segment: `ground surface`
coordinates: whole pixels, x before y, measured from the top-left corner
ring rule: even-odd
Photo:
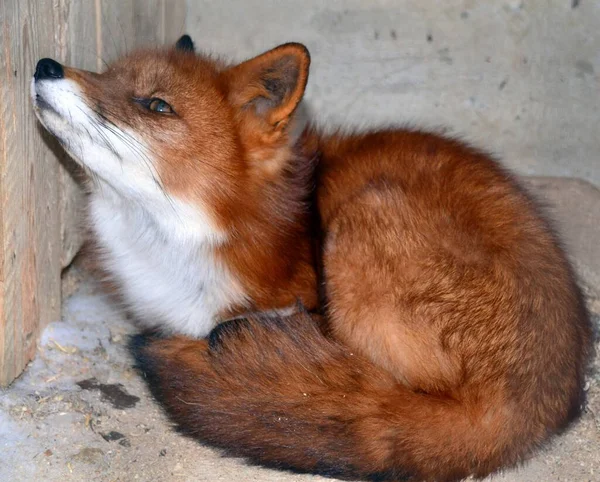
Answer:
[[[131,368],[131,361],[125,347],[127,337],[134,329],[99,292],[92,281],[84,280],[77,292],[65,302],[63,320],[50,325],[44,332],[38,354],[24,375],[7,390],[0,392],[0,481],[22,482],[37,481],[262,481],[327,480],[316,477],[285,474],[249,466],[238,460],[223,458],[216,452],[174,433],[165,418],[150,397],[141,379]],[[600,192],[591,185],[577,181],[538,178],[528,181],[537,195],[549,203],[549,211],[558,221],[579,272],[596,324],[600,314],[600,254],[598,216],[600,212]],[[589,406],[580,421],[550,447],[519,470],[497,476],[492,480],[529,482],[550,481],[600,481],[600,391],[599,360],[595,361],[596,372],[589,379],[588,392]]]

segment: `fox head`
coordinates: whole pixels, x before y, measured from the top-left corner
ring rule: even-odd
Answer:
[[[51,59],[43,59],[38,62],[31,86],[32,101],[39,120],[67,151],[90,175],[91,182],[101,184],[101,189],[126,202],[147,206],[154,213],[179,207],[191,226],[193,213],[202,212],[204,217],[199,224],[211,224],[213,233],[227,229],[227,221],[240,206],[249,209],[260,192],[264,193],[282,177],[293,152],[293,115],[303,96],[308,76],[310,59],[307,49],[298,43],[285,44],[240,64],[230,65],[210,57],[196,54],[191,37],[183,36],[174,47],[155,50],[139,50],[117,61],[99,74],[66,67]]]

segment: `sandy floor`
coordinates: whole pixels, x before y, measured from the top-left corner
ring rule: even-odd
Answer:
[[[325,480],[318,477],[291,475],[245,465],[242,461],[221,457],[217,452],[202,446],[175,433],[150,397],[142,381],[131,368],[131,361],[125,347],[127,337],[134,329],[99,292],[91,280],[84,280],[77,292],[66,301],[62,321],[54,323],[45,330],[37,356],[24,375],[7,390],[0,391],[0,481],[134,481],[260,481]],[[521,468],[495,477],[496,481],[600,481],[600,378],[598,358],[595,373],[588,382],[589,407],[579,422],[545,451]],[[600,207],[600,191],[585,188],[583,195],[579,183],[539,180],[533,183],[554,200],[563,229],[568,226],[571,249],[582,276],[596,324],[600,321],[599,285],[594,283],[599,272],[593,267],[598,258],[597,226],[580,206]]]

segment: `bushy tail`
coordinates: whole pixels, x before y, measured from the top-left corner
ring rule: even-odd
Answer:
[[[395,381],[391,376],[368,361],[322,335],[308,315],[300,314],[286,319],[256,318],[228,322],[215,329],[208,340],[193,340],[185,338],[160,339],[139,335],[132,340],[131,347],[139,368],[145,376],[151,389],[181,430],[234,456],[240,456],[269,467],[321,474],[345,479],[457,481],[469,475],[484,476],[500,467],[518,463],[544,436],[526,428],[527,422],[517,422],[504,406],[487,409],[477,403],[413,392]]]

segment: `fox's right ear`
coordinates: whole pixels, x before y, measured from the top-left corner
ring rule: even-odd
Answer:
[[[195,49],[194,44],[190,36],[186,34],[187,35],[184,35],[176,42],[175,47],[178,50],[189,52],[194,52]]]
[[[270,126],[275,129],[283,128],[303,97],[309,73],[310,57],[308,50],[304,45],[297,43],[289,43],[280,46],[231,68],[224,72],[229,88],[229,100],[236,106],[248,110],[258,117],[263,119]]]

